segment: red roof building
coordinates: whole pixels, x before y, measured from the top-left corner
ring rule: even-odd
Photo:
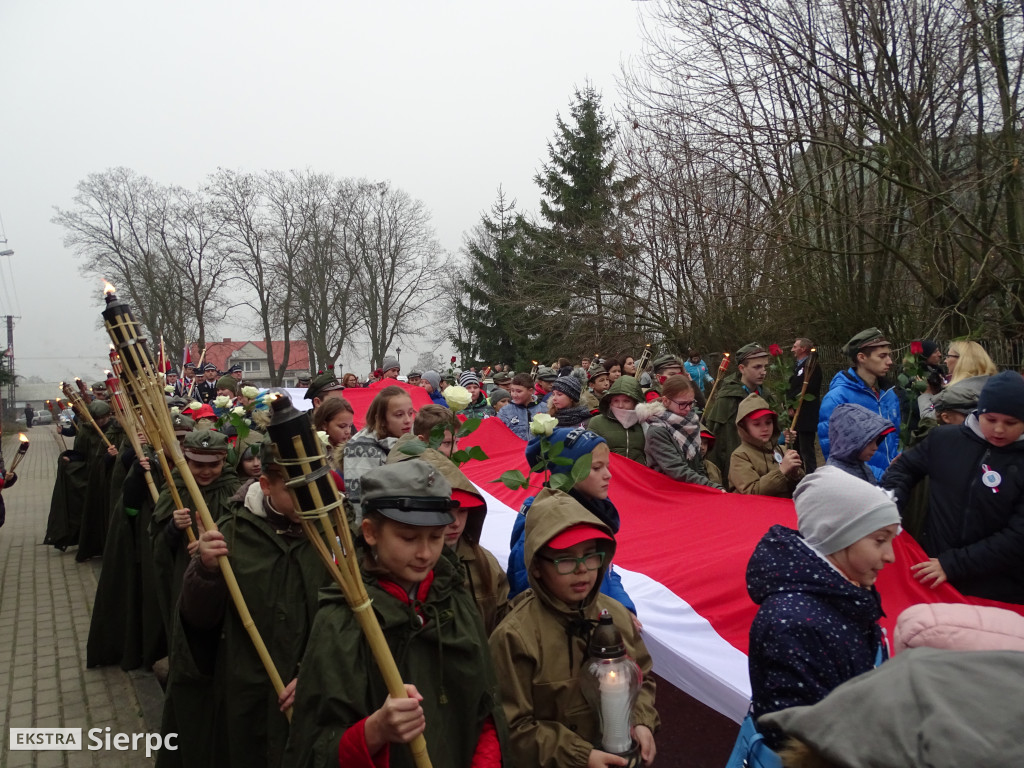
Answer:
[[[228,337],[219,342],[211,342],[207,344],[204,363],[214,363],[222,373],[236,363],[243,367],[243,379],[259,387],[270,387],[270,372],[267,361],[266,341],[234,341]],[[282,384],[288,387],[295,386],[295,381],[298,375],[309,371],[309,361],[308,348],[305,341],[293,340],[289,346],[289,359],[283,378]],[[284,341],[272,341],[272,347],[275,367],[279,367],[284,354]],[[195,343],[191,347],[192,360],[198,363],[201,352]]]

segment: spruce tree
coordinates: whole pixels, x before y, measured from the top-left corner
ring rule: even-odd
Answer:
[[[617,131],[602,112],[600,95],[590,86],[575,92],[570,108],[571,123],[557,117],[556,137],[548,145],[548,161],[534,178],[544,195],[540,203],[541,222],[526,227],[535,279],[539,282],[541,294],[547,296],[548,319],[542,344],[545,355],[570,352],[589,353],[622,339],[631,278],[635,249],[627,245],[634,200],[631,195],[637,180],[618,176],[613,150]]]

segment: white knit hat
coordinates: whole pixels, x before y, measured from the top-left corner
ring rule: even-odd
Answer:
[[[900,523],[900,516],[894,500],[887,492],[836,467],[826,465],[809,474],[797,485],[793,496],[797,514],[799,531],[809,546],[823,555],[829,555],[846,548],[862,538],[886,526]]]

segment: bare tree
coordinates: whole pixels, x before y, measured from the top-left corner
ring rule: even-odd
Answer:
[[[346,252],[353,271],[357,291],[362,300],[365,330],[369,338],[372,365],[380,365],[387,351],[395,341],[418,332],[431,320],[431,305],[438,297],[442,289],[441,279],[449,269],[448,259],[437,242],[430,224],[430,216],[422,202],[415,200],[402,190],[394,189],[386,182],[377,183],[361,182],[346,241]]]

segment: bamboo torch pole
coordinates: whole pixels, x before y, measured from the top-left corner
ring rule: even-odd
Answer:
[[[155,417],[154,428],[159,430],[164,445],[174,446],[173,459],[192,498],[194,507],[206,530],[213,531],[217,529],[197,483],[189,471],[183,455],[177,448],[177,443],[169,412],[164,405],[162,384],[157,378],[152,359],[145,345],[145,339],[138,334],[138,326],[128,305],[119,300],[109,283],[105,292],[107,307],[103,313],[104,323],[121,360],[123,372],[141,401],[146,401],[149,410]],[[220,556],[218,563],[241,622],[248,633],[277,694],[282,695],[285,686],[263,641],[247,607],[227,556]],[[284,713],[291,721],[291,708]]]
[[[205,346],[202,351],[198,362],[194,370],[193,377],[186,395],[188,398],[192,398],[198,377],[201,373],[204,359],[205,359],[206,349]]]
[[[123,375],[123,368],[119,357],[111,344],[110,358],[113,367],[116,372],[122,375],[123,384],[139,423],[156,455],[165,479],[165,483],[176,509],[182,509],[187,508],[178,492],[166,455],[163,439],[156,425],[160,417],[152,410],[152,405],[149,399],[139,397],[132,386],[131,380]],[[186,530],[187,538],[189,543],[196,542],[196,537],[194,529],[191,524]]]
[[[726,352],[719,366],[711,392],[710,392],[705,404],[705,413],[710,409],[716,389],[723,375],[729,366],[730,360],[730,353]]]
[[[391,698],[407,698],[405,685],[370,602],[359,570],[358,555],[353,545],[350,528],[341,510],[342,498],[329,471],[318,440],[306,415],[294,408],[288,395],[280,395],[270,404],[273,414],[268,432],[279,462],[290,478],[287,484],[300,514],[304,531],[316,549],[329,572],[341,589],[364,634]],[[416,768],[431,768],[425,737],[421,734],[409,744]],[[318,521],[321,531],[315,529]]]
[[[119,379],[108,376],[106,383],[110,396],[110,401],[113,407],[115,414],[125,430],[136,457],[140,459],[144,457],[143,449],[139,437],[140,428],[133,408],[126,406],[122,400],[122,396],[119,390]],[[147,469],[143,473],[154,504],[159,500],[159,493],[151,472]]]
[[[808,388],[810,377],[816,364],[816,348],[812,348],[804,368],[803,380],[799,400],[796,406],[793,417],[791,422],[790,429],[794,431],[804,400]],[[789,447],[788,440],[787,447]]]
[[[79,417],[79,418],[88,423],[96,430],[108,448],[112,446],[104,431],[98,425],[79,394],[75,393],[66,383],[62,382],[60,386],[64,394],[67,398],[72,408]]]

